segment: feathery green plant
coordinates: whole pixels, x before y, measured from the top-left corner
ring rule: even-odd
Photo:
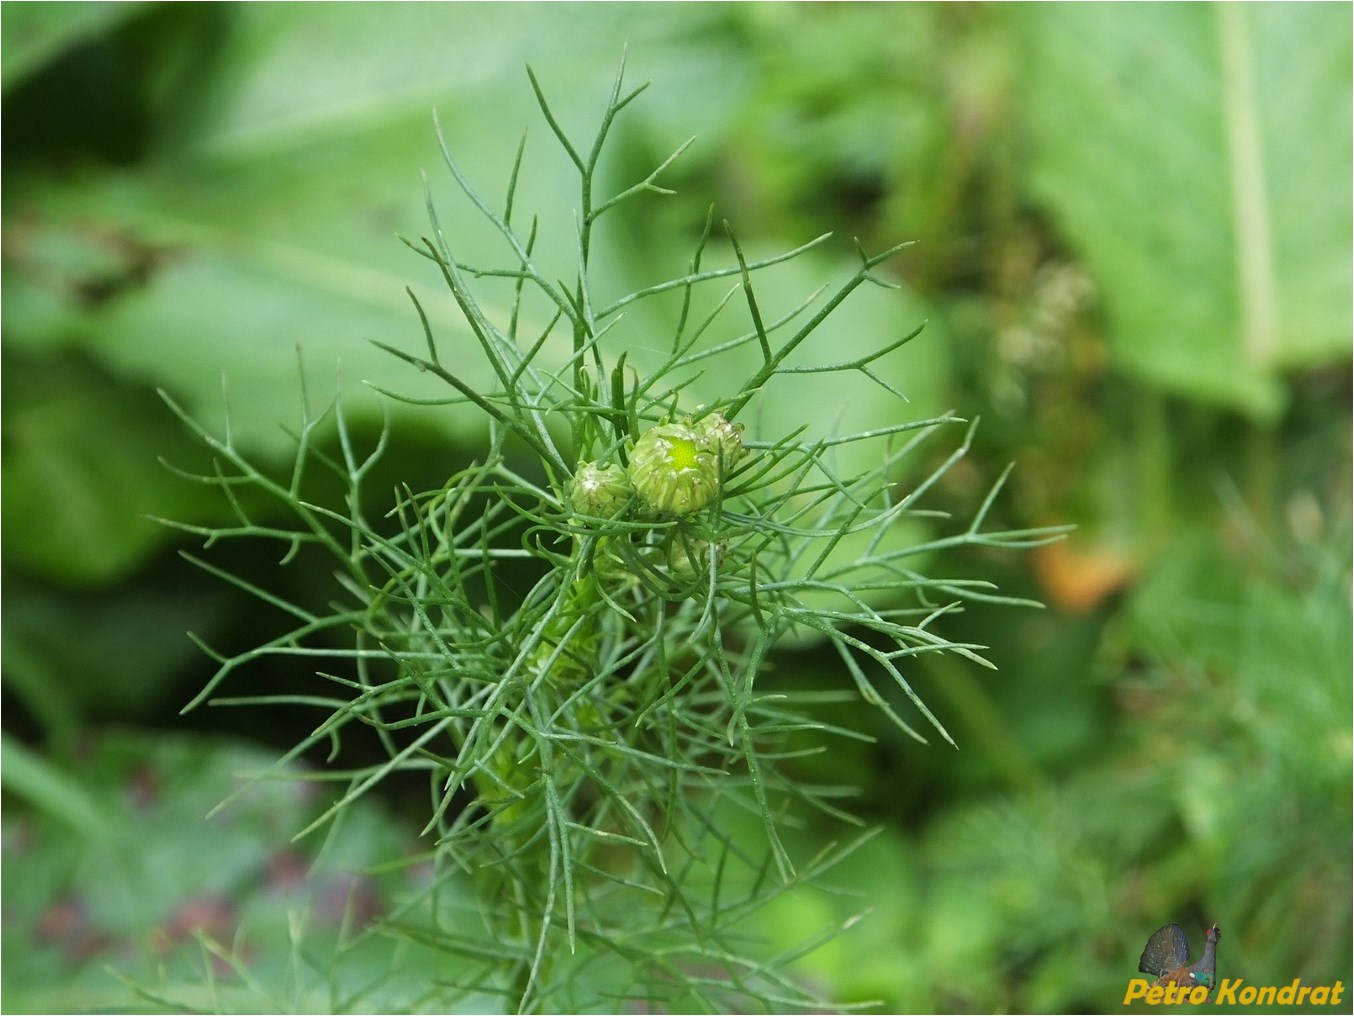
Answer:
[[[921,498],[965,451],[967,440],[904,494],[896,477],[923,441],[960,421],[950,415],[833,437],[747,434],[738,418],[778,374],[853,371],[897,394],[874,366],[917,331],[858,359],[808,368],[787,362],[843,301],[906,245],[871,256],[857,243],[859,270],[826,299],[816,294],[780,320],[764,320],[751,280],[759,271],[821,245],[825,236],[780,256],[748,261],[730,231],[734,265],[704,268],[712,216],[683,274],[600,306],[588,282],[598,220],[624,202],[665,191],[656,181],[685,144],[642,181],[610,198],[598,193],[598,164],[616,118],[644,89],[623,90],[623,61],[594,140],[580,148],[562,131],[534,75],[530,76],[542,114],[580,179],[576,278],[561,284],[536,264],[537,220],[524,232],[513,224],[514,196],[524,148],[519,146],[501,212],[479,196],[442,143],[451,175],[505,242],[509,267],[475,267],[458,259],[428,196],[431,234],[409,245],[437,268],[493,373],[491,388],[471,384],[438,343],[418,297],[408,290],[427,342],[421,352],[376,345],[449,386],[441,405],[471,404],[486,416],[490,435],[479,459],[430,492],[400,488],[385,519],[367,517],[364,490],[386,440],[361,454],[338,403],[302,421],[292,476],[278,481],[250,462],[228,433],[219,439],[173,408],[217,457],[217,472],[195,479],[220,487],[239,519],[232,527],[180,526],[214,544],[237,538],[281,541],[288,559],[308,548],[333,556],[334,601],[323,614],[286,600],[195,556],[192,561],[293,618],[290,630],[245,653],[227,657],[194,701],[316,706],[328,715],[285,759],[362,732],[379,740],[386,761],[356,772],[331,773],[344,791],[305,834],[326,823],[397,770],[419,770],[429,778],[432,884],[389,917],[383,929],[438,946],[451,957],[443,989],[519,1010],[583,1011],[639,1004],[680,1011],[821,1006],[785,968],[822,939],[774,956],[748,940],[747,917],[776,896],[819,875],[851,845],[796,864],[778,831],[807,808],[850,821],[832,801],[842,788],[807,786],[786,776],[785,764],[809,737],[869,738],[815,719],[814,702],[859,694],[911,737],[924,738],[875,684],[892,683],[947,742],[951,738],[906,679],[908,660],[923,653],[954,652],[981,663],[980,647],[947,641],[936,623],[970,599],[1003,599],[982,582],[922,577],[908,560],[948,546],[1024,547],[1057,537],[1056,531],[982,532],[1000,480],[963,531],[902,549],[884,538],[897,519],[926,514]],[[810,695],[768,691],[760,679],[773,648],[786,636],[818,638],[837,651],[845,684]],[[662,360],[647,371],[608,351],[607,333],[627,305],[674,291],[681,301]],[[237,671],[269,655],[328,661],[314,695],[222,698],[217,691]],[[761,365],[711,406],[684,400],[695,367],[755,342]],[[489,320],[471,287],[482,276],[509,280],[514,296],[506,324]],[[740,293],[750,326],[739,337],[712,345],[702,339]],[[344,490],[339,508],[307,501],[304,484],[315,470],[333,474]],[[872,468],[847,476],[835,466],[837,448],[868,443],[878,449]],[[291,528],[256,523],[250,506],[271,498],[295,517]],[[528,566],[534,583],[515,598],[498,581],[502,568]],[[545,329],[523,334],[527,298],[549,307]],[[728,283],[710,314],[696,313],[693,292]],[[547,342],[562,332],[571,341],[562,362],[547,362]],[[736,816],[757,815],[765,835],[750,843]],[[318,439],[332,425],[337,452]]]

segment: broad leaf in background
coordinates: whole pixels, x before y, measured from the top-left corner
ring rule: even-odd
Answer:
[[[554,114],[579,145],[587,144],[614,65],[628,46],[631,77],[658,85],[625,111],[625,129],[670,153],[690,130],[723,130],[746,85],[743,65],[718,31],[723,14],[709,7],[607,5],[603,7],[355,4],[330,6],[244,5],[217,10],[212,33],[170,21],[163,7],[100,43],[139,72],[128,91],[142,96],[151,121],[139,160],[119,168],[90,164],[56,175],[41,161],[7,179],[4,323],[7,346],[35,357],[76,348],[110,376],[167,389],[193,415],[221,433],[228,401],[234,439],[285,457],[299,416],[298,349],[315,411],[341,389],[351,419],[376,419],[376,402],[363,381],[416,396],[446,397],[447,389],[368,344],[369,338],[416,350],[423,342],[405,285],[419,294],[448,362],[472,384],[490,385],[487,368],[436,270],[397,239],[424,236],[430,229],[419,173],[427,172],[433,203],[457,257],[483,265],[513,267],[511,252],[454,185],[438,149],[430,115],[435,106],[450,149],[486,202],[499,208],[522,130],[528,133],[513,224],[525,235],[535,212],[543,215],[535,253],[547,277],[563,277],[575,258],[577,194],[563,185],[569,167],[535,105],[523,66],[529,62],[557,100]],[[82,516],[61,527],[28,510],[11,514],[14,546],[36,548],[29,563],[87,581],[105,581],[134,565],[149,546],[138,521],[134,539],[109,538],[94,549],[70,537],[116,523]],[[620,295],[686,271],[686,249],[596,262],[598,289]],[[903,326],[896,304],[864,327],[840,327],[841,346],[823,354],[833,361],[865,356],[898,335]],[[634,304],[611,341],[636,348],[665,344],[673,324]],[[870,426],[885,426],[914,411],[890,397],[851,407]],[[636,163],[604,166],[603,195],[630,187],[654,168]],[[420,423],[469,440],[467,417],[454,409],[420,414]],[[511,286],[486,278],[478,288],[489,316],[504,322]],[[24,519],[67,534],[54,559],[42,556],[43,540],[24,532]],[[105,461],[173,454],[163,443],[132,441]],[[170,506],[158,489],[157,504],[134,504],[129,514],[194,515],[192,505]],[[725,393],[716,371],[693,384],[691,401],[712,401]],[[16,494],[24,504],[44,503],[51,491],[32,487]],[[148,404],[143,414],[167,434],[162,406]],[[741,332],[747,325],[740,299],[725,317]],[[645,217],[652,195],[617,214]],[[543,349],[543,363],[566,353],[563,339]],[[16,456],[17,477],[46,473]],[[538,334],[548,317],[523,321],[522,335]],[[32,448],[46,463],[62,457],[54,448]],[[649,94],[667,96],[647,112]],[[99,488],[92,473],[78,485]]]
[[[1010,10],[1024,41],[1018,72],[1029,145],[1029,185],[1091,267],[1103,294],[1114,355],[1122,369],[1173,391],[1272,420],[1286,399],[1280,372],[1348,355],[1351,329],[1351,13],[1348,5],[1300,4],[1024,6]]]
[[[522,127],[535,126],[519,191],[519,208],[557,213],[540,246],[572,252],[572,195],[560,195],[549,172],[554,146],[533,102],[522,65],[529,60],[570,99],[558,113],[569,127],[594,126],[580,114],[608,84],[585,40],[618,61],[628,35],[680,80],[685,38],[667,18],[618,6],[592,12],[431,5],[238,6],[191,18],[214,31],[185,30],[164,8],[124,8],[118,33],[98,38],[96,29],[113,23],[111,10],[64,4],[6,9],[6,110],[45,109],[64,74],[42,75],[39,65],[75,45],[75,63],[115,69],[105,92],[144,95],[151,121],[139,160],[117,168],[85,159],[58,173],[42,153],[76,144],[60,134],[80,129],[58,120],[30,130],[27,164],[21,146],[6,148],[4,314],[5,348],[66,395],[62,409],[6,399],[6,430],[20,439],[5,452],[6,546],[16,560],[66,581],[105,582],[135,566],[162,536],[140,518],[144,513],[196,517],[189,484],[168,492],[156,455],[175,459],[178,431],[149,389],[161,386],[221,431],[226,378],[235,439],[284,454],[299,416],[298,349],[306,366],[314,409],[333,396],[337,374],[354,410],[375,410],[365,378],[401,391],[434,395],[426,380],[367,343],[367,338],[415,346],[422,340],[404,286],[418,290],[448,350],[461,341],[472,354],[457,372],[475,377],[472,342],[434,271],[396,238],[429,231],[419,173],[426,169],[439,204],[452,190],[432,131],[431,110],[440,105],[449,142],[492,204],[499,205]],[[76,388],[54,354],[71,349],[91,357],[97,370],[82,370]],[[467,253],[463,204],[441,210],[459,253]],[[421,421],[455,434],[458,416],[424,413]],[[120,113],[100,93],[84,97],[100,117]],[[125,477],[133,497],[108,497],[108,477]],[[674,55],[666,60],[644,40],[674,38]],[[688,82],[690,95],[707,97],[708,83]],[[134,116],[116,125],[125,134],[138,130]]]
[[[62,355],[36,358],[15,355],[7,358],[4,424],[6,445],[0,480],[5,521],[4,552],[8,564],[53,577],[70,586],[94,585],[120,577],[129,562],[140,560],[164,540],[163,528],[146,517],[171,498],[200,512],[217,509],[204,490],[184,484],[156,460],[156,450],[181,462],[194,460],[196,451],[145,387],[114,385],[82,359]]]
[[[68,48],[140,13],[145,4],[129,2],[50,2],[52,3],[10,4],[0,8],[0,29],[5,45],[4,61],[0,68],[0,85],[7,89]]]
[[[426,170],[439,211],[459,256],[511,263],[502,242],[488,248],[489,230],[447,199],[454,191],[432,132],[431,112],[438,106],[449,145],[491,205],[499,206],[522,128],[534,128],[517,197],[524,217],[541,210],[544,257],[573,257],[573,193],[561,192],[551,166],[561,158],[539,117],[523,69],[527,61],[568,100],[557,113],[567,128],[592,130],[591,114],[611,75],[598,73],[598,53],[617,62],[628,38],[634,51],[676,50],[651,61],[679,79],[684,38],[672,19],[624,6],[588,9],[354,4],[312,8],[272,5],[236,6],[196,69],[184,72],[178,36],[150,51],[152,83],[181,75],[180,85],[161,113],[145,162],[125,171],[89,171],[66,178],[21,179],[7,188],[6,219],[22,223],[15,264],[6,275],[6,337],[18,347],[77,342],[115,372],[169,388],[199,418],[222,420],[220,378],[229,376],[236,437],[281,451],[288,445],[277,425],[297,419],[296,348],[301,347],[319,399],[332,392],[337,365],[346,392],[360,391],[361,380],[420,391],[407,368],[364,341],[420,342],[417,319],[403,289],[412,283],[449,345],[464,341],[473,367],[473,341],[431,266],[399,242],[397,234],[416,240],[429,229],[419,173]],[[82,298],[96,313],[72,314]]]

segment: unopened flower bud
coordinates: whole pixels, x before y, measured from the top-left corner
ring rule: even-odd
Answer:
[[[632,490],[626,471],[617,464],[601,465],[595,462],[581,463],[567,487],[569,502],[573,511],[581,515],[610,518],[617,514],[629,500]]]
[[[652,427],[637,440],[630,454],[630,480],[642,503],[653,513],[682,516],[693,514],[714,500],[721,476],[729,474],[742,454],[742,426],[731,424],[720,414],[712,413],[695,422],[688,419]]]
[[[700,420],[694,425],[703,444],[715,452],[724,475],[728,475],[744,453],[742,442],[743,424],[730,424],[720,413],[711,413]]]
[[[674,539],[669,549],[668,558],[668,565],[675,576],[684,579],[689,579],[699,573],[704,574],[709,565],[710,556],[713,550],[717,564],[723,556],[723,544],[713,545],[704,540],[688,540]]]
[[[634,489],[643,504],[653,513],[683,516],[695,513],[713,501],[719,478],[718,460],[699,431],[686,423],[671,423],[652,427],[637,440],[630,454],[629,476]]]

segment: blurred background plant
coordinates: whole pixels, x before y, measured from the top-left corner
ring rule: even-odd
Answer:
[[[1164,922],[1223,926],[1218,973],[1260,983],[1351,980],[1351,727],[1350,661],[1351,13],[1346,5],[285,5],[4,4],[3,17],[3,955],[3,1008],[13,1012],[144,1006],[147,988],[199,1009],[399,1010],[435,1007],[436,950],[358,932],[427,873],[376,863],[416,849],[422,783],[364,802],[326,852],[289,840],[326,802],[284,783],[202,822],[235,781],[307,734],[286,711],[180,710],[214,669],[182,633],[189,628],[225,651],[253,646],[276,620],[178,560],[179,544],[145,515],[215,522],[216,503],[161,469],[159,456],[190,466],[195,452],[153,391],[158,386],[219,433],[225,374],[237,442],[284,465],[297,406],[296,346],[316,392],[342,385],[353,428],[375,434],[381,415],[361,381],[407,391],[406,368],[364,342],[415,336],[403,288],[423,267],[395,237],[424,229],[418,171],[428,169],[436,201],[455,204],[428,121],[433,106],[470,179],[496,181],[535,115],[521,66],[530,61],[566,129],[592,124],[623,43],[633,77],[655,83],[619,133],[609,174],[628,187],[697,130],[700,140],[664,178],[677,195],[617,214],[596,282],[619,295],[683,271],[713,197],[753,257],[835,231],[840,240],[787,267],[764,300],[788,308],[826,277],[853,270],[852,233],[870,250],[920,240],[890,266],[904,292],[853,307],[833,332],[862,353],[928,319],[927,331],[879,369],[910,398],[909,416],[982,415],[973,450],[933,496],[966,519],[1008,460],[1019,462],[993,520],[1004,527],[1076,521],[1075,537],[1031,556],[968,551],[950,569],[1050,603],[1043,613],[969,608],[945,634],[989,646],[999,672],[929,660],[915,682],[961,750],[909,743],[865,707],[824,706],[824,720],[872,730],[877,741],[797,761],[805,783],[858,785],[853,810],[884,829],[830,874],[832,883],[867,897],[873,913],[798,963],[804,981],[843,1004],[878,999],[889,1010],[1101,1010],[1117,1004],[1147,936]],[[484,437],[462,414],[405,411],[373,488],[433,488],[476,455]],[[851,896],[804,890],[781,899],[748,930],[775,951],[860,909]],[[818,377],[766,411],[844,430],[900,422],[887,400],[854,402]],[[821,686],[840,661],[811,647],[775,664],[784,687]],[[518,182],[523,208],[554,207],[561,174],[543,157]],[[807,857],[842,831],[808,816],[787,848]],[[303,689],[307,670],[269,664],[256,680],[274,690]],[[284,595],[305,602],[319,577],[286,569]],[[276,559],[263,553],[232,562],[246,576],[274,575]],[[435,328],[458,329],[450,300],[426,305]]]

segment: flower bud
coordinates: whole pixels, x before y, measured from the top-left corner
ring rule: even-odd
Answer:
[[[682,516],[693,514],[714,500],[722,473],[727,475],[742,454],[741,425],[731,425],[721,414],[713,413],[694,423],[688,420],[658,425],[645,432],[636,442],[630,454],[630,480],[642,503],[653,513]]]
[[[730,424],[720,413],[711,413],[697,422],[694,427],[700,436],[701,443],[710,449],[718,456],[717,460],[724,475],[728,475],[744,453],[742,442],[743,424]]]
[[[628,501],[633,491],[625,470],[617,464],[601,465],[595,462],[588,462],[579,465],[568,486],[568,498],[572,510],[581,515],[610,518],[617,514]]]
[[[714,498],[719,474],[717,459],[696,429],[685,423],[671,423],[652,427],[637,440],[630,454],[629,476],[635,491],[646,508],[655,513],[683,516],[692,514],[704,507]]]
[[[713,545],[706,540],[688,540],[674,539],[669,547],[668,558],[668,565],[673,574],[679,578],[688,580],[699,574],[704,574],[709,565],[710,557],[713,551],[717,564],[723,558],[724,548],[722,544]]]

